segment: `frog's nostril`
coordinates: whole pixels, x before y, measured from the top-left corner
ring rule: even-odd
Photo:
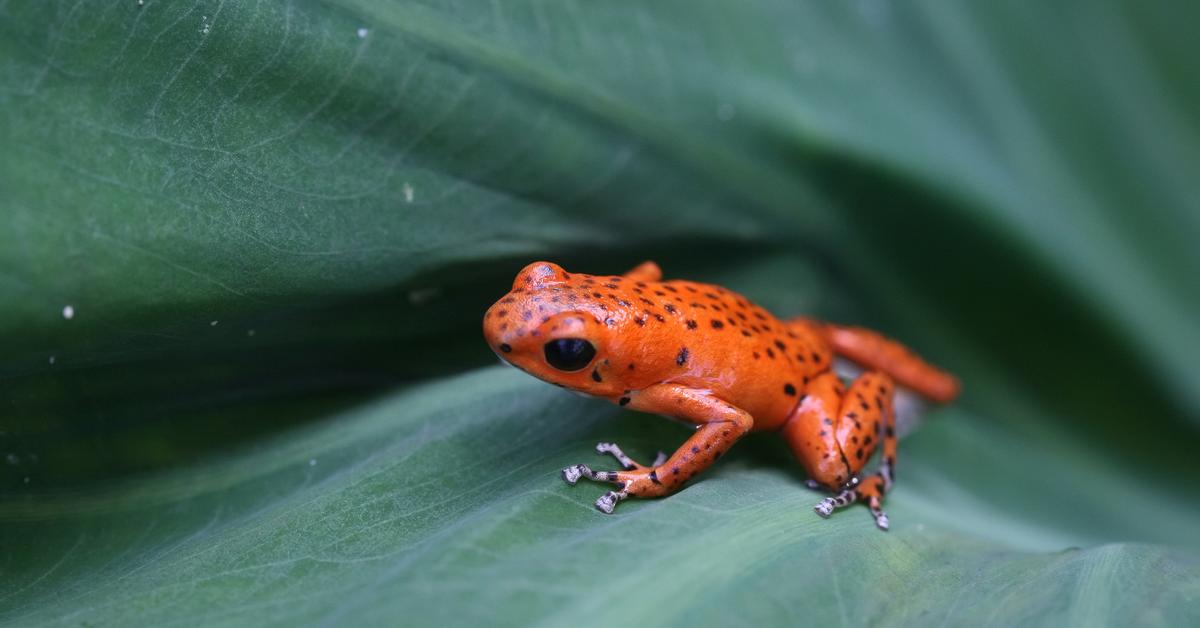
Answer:
[[[507,353],[511,353],[512,349],[510,345],[506,343],[500,343],[499,348],[502,352]]]

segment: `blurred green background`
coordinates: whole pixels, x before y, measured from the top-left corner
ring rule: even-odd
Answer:
[[[839,2],[386,2],[351,0],[273,2],[0,1],[0,623],[11,625],[337,624],[492,625],[1195,625],[1200,624],[1200,286],[1200,5],[1185,2],[901,3],[879,0]],[[683,442],[682,427],[565,393],[498,364],[480,338],[480,316],[526,262],[548,258],[580,272],[615,273],[652,257],[673,277],[720,282],[787,316],[801,313],[872,326],[901,339],[963,378],[962,400],[932,413],[901,446],[890,533],[879,533],[861,506],[820,521],[800,472],[778,438],[750,437],[701,479],[670,499],[624,504],[612,518],[591,509],[602,486],[564,486],[558,469],[594,458],[593,442],[614,439],[638,458]]]

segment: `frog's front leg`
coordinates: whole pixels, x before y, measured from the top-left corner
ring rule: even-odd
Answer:
[[[646,412],[671,415],[699,425],[697,431],[672,455],[650,467],[641,467],[634,462],[635,468],[621,471],[594,471],[584,465],[574,465],[563,470],[563,478],[571,485],[582,477],[597,481],[614,482],[620,489],[603,494],[596,502],[596,508],[610,515],[618,502],[629,497],[659,497],[675,492],[689,479],[706,469],[752,427],[753,419],[747,412],[713,396],[709,392],[674,384],[659,384],[631,394],[631,400],[627,407]],[[616,458],[623,464],[632,461],[622,453]],[[620,450],[613,445],[601,453],[612,453],[610,449]]]
[[[638,463],[623,452],[616,443],[606,442],[601,442],[596,445],[595,449],[598,454],[611,454],[626,471],[649,469],[661,465],[667,458],[666,452],[659,450],[653,463],[649,466]],[[591,480],[598,481],[617,481],[616,472],[596,472],[583,463],[562,469],[563,479],[569,484],[574,486],[581,477],[586,477]]]
[[[647,467],[638,463],[624,453],[615,443],[606,442],[602,442],[597,444],[595,448],[597,453],[612,455],[622,466],[626,470],[642,469]],[[655,460],[650,466],[655,467],[661,465],[667,458],[666,453],[661,450],[657,452]]]

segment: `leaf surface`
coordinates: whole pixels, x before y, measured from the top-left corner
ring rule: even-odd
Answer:
[[[1193,455],[1200,443],[1199,204],[1194,167],[1200,156],[1194,5],[897,6],[871,0],[844,3],[284,2],[6,2],[0,3],[0,573],[0,622],[16,625],[112,624],[705,624],[1188,625],[1200,622],[1200,513]],[[617,272],[652,257],[671,275],[725,284],[783,315],[803,313],[881,328],[958,373],[967,386],[962,401],[934,412],[901,447],[898,487],[887,503],[894,530],[882,535],[860,507],[820,521],[787,450],[771,435],[751,437],[702,479],[671,499],[625,504],[610,518],[590,508],[603,487],[562,485],[558,468],[592,460],[596,440],[616,440],[644,459],[683,440],[679,427],[563,393],[495,363],[479,335],[480,315],[522,265],[542,257],[583,272]]]

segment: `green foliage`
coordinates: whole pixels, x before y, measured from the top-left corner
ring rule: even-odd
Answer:
[[[1200,119],[1195,4],[1006,3],[560,2],[75,2],[12,0],[0,4],[0,602],[0,622],[13,625],[326,624],[907,624],[1200,624],[1200,494],[1193,460],[1200,443],[1200,246]],[[683,440],[679,426],[569,395],[496,363],[479,336],[480,315],[522,265],[540,257],[586,272],[619,272],[645,258],[658,259],[669,275],[721,282],[776,310],[868,324],[903,339],[962,376],[966,394],[903,442],[886,535],[860,507],[821,521],[789,453],[771,436],[750,437],[700,480],[670,499],[623,503],[612,518],[590,508],[603,486],[562,484],[559,468],[592,459],[596,440],[616,440],[641,459]]]

